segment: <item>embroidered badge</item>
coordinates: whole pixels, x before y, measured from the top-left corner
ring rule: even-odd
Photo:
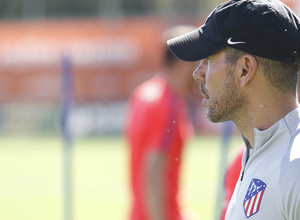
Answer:
[[[245,196],[243,204],[246,217],[249,218],[258,212],[260,208],[261,203],[266,187],[267,186],[265,182],[259,179],[253,178],[255,179],[252,179]]]

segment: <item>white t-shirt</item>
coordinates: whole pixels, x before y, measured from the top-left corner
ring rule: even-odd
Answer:
[[[254,130],[254,145],[252,154],[247,161],[247,150],[243,153],[242,170],[226,214],[225,220],[242,220],[246,219],[255,220],[300,220],[300,135],[298,135],[300,131],[300,110],[296,109],[288,114],[282,119],[265,131]]]

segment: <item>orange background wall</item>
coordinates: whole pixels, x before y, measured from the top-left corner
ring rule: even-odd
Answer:
[[[12,21],[0,23],[0,101],[23,100],[58,100],[60,93],[61,61],[63,55],[67,55],[71,60],[73,68],[74,87],[75,101],[88,101],[118,99],[125,99],[136,85],[147,78],[160,69],[164,46],[160,36],[165,26],[164,22],[149,18],[129,19],[123,20],[64,20],[36,21]]]

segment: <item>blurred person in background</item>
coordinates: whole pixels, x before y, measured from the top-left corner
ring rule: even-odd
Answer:
[[[226,170],[224,180],[224,192],[223,197],[224,195],[223,201],[223,205],[220,220],[224,220],[225,218],[226,211],[232,196],[242,168],[242,159],[243,153],[245,149],[245,145],[243,143],[238,149],[234,156],[234,157],[230,162]]]
[[[189,137],[194,133],[189,118],[185,95],[191,91],[193,80],[191,74],[197,64],[192,62],[188,63],[179,60],[170,52],[166,46],[166,40],[179,34],[187,33],[196,27],[188,26],[176,26],[165,31],[163,35],[163,45],[165,49],[164,66],[162,71],[149,80],[143,83],[137,87],[130,97],[129,102],[125,132],[129,144],[130,154],[131,184],[133,201],[130,220],[183,220],[178,199],[179,189],[179,180],[180,166],[182,162],[182,151],[185,144]]]

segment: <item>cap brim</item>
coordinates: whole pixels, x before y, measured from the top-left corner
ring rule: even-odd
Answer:
[[[184,61],[191,61],[189,62],[201,60],[212,55],[216,53],[225,47],[219,44],[213,42],[201,34],[199,29],[194,31],[193,31],[183,35],[171,39],[167,41],[168,46],[172,53],[178,58]]]

